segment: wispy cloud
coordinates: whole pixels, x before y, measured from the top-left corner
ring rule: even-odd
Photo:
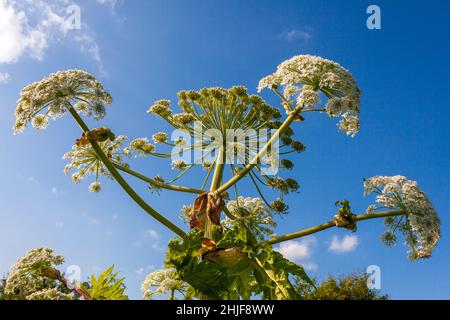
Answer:
[[[106,5],[113,7],[117,7],[116,6],[118,2],[118,0],[96,0],[97,2],[101,4]]]
[[[359,242],[358,237],[355,235],[346,235],[341,239],[340,240],[337,236],[333,236],[330,245],[328,249],[330,252],[337,253],[344,253],[352,251],[356,248]]]
[[[117,6],[118,0],[95,0],[99,3],[103,5],[105,5],[109,6],[113,9]]]
[[[289,42],[299,41],[308,42],[312,37],[312,35],[313,29],[309,27],[305,27],[304,29],[297,29],[287,30],[283,32],[279,35],[280,39],[282,39]]]
[[[46,49],[51,45],[62,42],[65,40],[73,40],[80,45],[80,51],[93,58],[97,64],[102,75],[106,75],[100,53],[100,49],[93,33],[90,29],[87,23],[80,18],[83,22],[79,29],[71,27],[67,9],[76,5],[72,0],[30,0],[24,1],[4,0],[0,0],[0,63],[15,63],[23,56],[29,56],[40,61],[44,58]]]
[[[99,45],[98,44],[93,36],[88,34],[81,34],[77,36],[76,35],[75,40],[80,43],[80,48],[81,52],[85,53],[92,57],[93,60],[97,63],[101,76],[107,76],[107,73],[104,67],[103,61],[101,57]]]
[[[156,230],[152,229],[148,229],[150,230],[147,230],[146,235],[147,236],[154,239],[158,239],[159,237],[159,235]]]
[[[0,83],[8,83],[10,80],[10,74],[6,72],[0,72]]]
[[[92,217],[88,217],[88,224],[91,225],[98,225],[99,223],[99,222],[96,218]]]
[[[40,186],[42,185],[40,181],[34,177],[32,176],[31,176],[27,178],[27,181],[31,184],[35,185],[36,186]]]
[[[153,265],[148,265],[150,266],[141,267],[136,270],[135,273],[140,276],[140,275],[144,275],[143,274],[151,271],[155,269],[155,266]]]
[[[96,0],[97,4],[98,2],[99,4],[109,8],[111,15],[119,22],[123,22],[127,20],[123,15],[119,15],[117,12],[117,8],[125,1],[123,0]]]
[[[64,225],[65,224],[61,221],[60,221],[56,223],[55,226],[57,229],[62,229]]]
[[[151,247],[153,248],[151,249],[155,249],[154,250],[163,252],[166,249],[158,242],[154,242],[156,243],[153,243]]]
[[[142,245],[142,241],[140,240],[135,241],[133,244],[135,247],[141,247]]]

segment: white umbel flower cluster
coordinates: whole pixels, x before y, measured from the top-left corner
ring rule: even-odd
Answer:
[[[237,200],[230,200],[227,204],[227,208],[234,217],[235,219],[228,218],[222,222],[224,225],[230,228],[237,227],[244,225],[255,232],[255,235],[262,240],[266,235],[273,235],[273,228],[276,227],[276,223],[272,217],[271,211],[265,206],[263,201],[259,198],[243,197],[239,196]]]
[[[371,194],[376,194],[376,201],[380,207],[396,210],[402,210],[406,213],[405,218],[401,217],[387,219],[386,224],[389,229],[389,234],[393,234],[396,230],[400,230],[404,234],[409,250],[408,255],[412,260],[431,257],[432,253],[440,238],[440,220],[430,201],[424,192],[419,189],[416,181],[409,180],[403,176],[398,175],[396,176],[376,176],[364,181],[364,192],[366,195]]]
[[[148,274],[143,282],[141,286],[141,290],[143,294],[144,299],[152,299],[156,295],[163,295],[168,293],[171,294],[175,292],[183,292],[186,287],[185,283],[179,279],[177,272],[173,269],[160,269]]]
[[[335,62],[320,57],[308,55],[298,55],[281,63],[278,67],[276,72],[262,79],[257,88],[259,92],[265,88],[275,89],[280,86],[283,87],[283,95],[288,101],[283,101],[283,105],[289,115],[293,107],[302,106],[306,109],[313,109],[321,104],[319,93],[328,99],[324,107],[324,109],[330,117],[334,117],[343,116],[338,125],[340,130],[353,137],[359,130],[360,94],[360,90],[354,78],[350,72]]]
[[[31,294],[26,297],[27,300],[72,300],[72,298],[70,294],[66,294],[54,288],[48,288],[50,289],[45,289]]]
[[[38,248],[28,251],[25,256],[18,260],[16,264],[10,269],[10,272],[6,280],[5,292],[9,294],[18,294],[23,296],[28,299],[29,296],[34,294],[31,298],[43,293],[47,292],[47,290],[54,288],[51,279],[49,280],[48,274],[55,270],[56,265],[61,265],[64,261],[63,256],[55,255],[53,249],[47,248]]]
[[[68,70],[54,73],[37,82],[32,83],[23,89],[17,102],[15,112],[16,120],[13,129],[15,134],[20,133],[24,130],[27,124],[31,122],[33,127],[37,129],[45,129],[49,123],[49,118],[56,119],[64,115],[72,105],[77,105],[76,110],[88,116],[92,116],[97,120],[103,118],[105,114],[105,104],[111,104],[112,100],[111,96],[95,78],[93,75],[81,70]]]
[[[63,159],[68,159],[72,161],[64,167],[64,173],[67,174],[72,170],[76,170],[72,175],[72,182],[77,183],[89,175],[93,175],[96,177],[96,181],[89,186],[90,192],[99,192],[101,188],[97,178],[101,175],[104,175],[111,179],[112,177],[108,170],[100,159],[90,143],[85,144],[74,144],[71,151],[63,155]],[[98,144],[110,160],[114,163],[122,165],[127,165],[123,160],[121,148],[123,142],[128,139],[126,136],[120,135],[113,141],[108,139],[102,142],[98,142]]]

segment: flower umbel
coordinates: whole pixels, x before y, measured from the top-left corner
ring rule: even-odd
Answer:
[[[54,288],[48,288],[50,289],[46,289],[39,291],[35,292],[31,294],[26,297],[27,300],[72,300],[72,296],[69,294],[63,293],[60,291]]]
[[[335,62],[320,57],[308,55],[298,55],[281,63],[278,67],[276,72],[264,78],[258,84],[258,93],[265,88],[276,90],[279,86],[283,87],[283,96],[285,99],[282,103],[288,115],[297,107],[304,109],[313,109],[321,104],[319,93],[326,97],[327,101],[323,107],[323,111],[327,112],[330,117],[343,117],[339,125],[340,130],[353,137],[359,130],[360,94],[360,90],[354,78],[350,72]]]
[[[72,161],[65,166],[64,172],[67,174],[74,169],[77,171],[71,176],[74,183],[78,183],[84,178],[89,175],[95,175],[96,179],[90,186],[89,189],[92,192],[100,192],[100,185],[98,182],[99,175],[104,175],[109,178],[112,178],[109,172],[93,148],[90,143],[84,144],[77,143],[72,146],[72,151],[65,153],[62,159],[69,159]],[[123,142],[129,138],[121,135],[112,141],[109,139],[98,143],[100,147],[112,162],[124,166],[128,166],[123,160],[123,156],[120,149]]]
[[[54,73],[37,82],[32,83],[23,89],[17,102],[15,114],[16,120],[13,129],[15,134],[20,133],[24,130],[27,124],[31,122],[33,127],[39,129],[45,129],[48,124],[48,118],[56,119],[64,115],[72,105],[76,105],[76,110],[84,115],[91,116],[98,120],[104,117],[105,113],[105,104],[111,104],[112,100],[111,96],[95,78],[90,74],[84,71],[78,70],[68,70]]]
[[[396,176],[376,176],[364,181],[364,193],[367,195],[372,193],[376,194],[376,202],[382,207],[397,210],[402,210],[407,214],[403,217],[390,218],[386,223],[389,232],[382,237],[385,243],[392,245],[396,239],[394,233],[397,229],[404,234],[409,250],[408,255],[412,260],[431,257],[432,253],[440,238],[440,220],[430,201],[424,192],[419,189],[416,181],[409,180],[403,176],[398,175]]]
[[[222,222],[226,227],[231,228],[237,227],[238,228],[243,225],[254,231],[256,236],[263,240],[265,236],[274,234],[272,229],[276,227],[276,223],[273,218],[270,210],[265,206],[263,201],[259,198],[251,198],[249,197],[245,198],[240,196],[237,200],[228,201],[227,208],[234,217],[234,219],[227,218]]]
[[[141,286],[142,293],[145,299],[152,299],[156,295],[163,295],[167,293],[170,295],[168,299],[174,299],[174,293],[178,291],[179,292],[183,293],[186,288],[186,284],[181,280],[179,278],[177,272],[173,269],[162,269],[151,273],[147,275],[144,281]]]
[[[37,298],[37,296],[33,296],[32,294],[47,290],[52,288],[56,288],[57,285],[54,280],[59,273],[55,268],[64,262],[63,256],[55,255],[52,249],[48,248],[39,248],[28,251],[25,256],[18,260],[14,266],[11,269],[6,281],[5,292],[12,294],[19,294],[27,298],[32,295],[30,298]]]

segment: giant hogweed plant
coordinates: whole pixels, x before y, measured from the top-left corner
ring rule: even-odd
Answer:
[[[172,298],[182,295],[187,299],[249,299],[256,296],[265,299],[297,299],[301,297],[292,284],[293,278],[314,285],[301,266],[286,259],[272,247],[281,242],[303,237],[333,227],[345,228],[354,232],[359,221],[379,218],[383,219],[387,229],[380,238],[388,246],[394,245],[398,235],[404,236],[409,258],[413,260],[430,257],[440,237],[440,221],[428,198],[418,187],[417,183],[402,176],[377,176],[364,180],[364,193],[376,195],[375,202],[360,214],[353,213],[348,200],[336,201],[337,210],[328,222],[289,234],[274,236],[274,215],[288,213],[287,195],[298,190],[299,184],[295,179],[267,174],[267,168],[277,163],[280,155],[280,172],[293,169],[295,163],[284,156],[305,151],[305,146],[294,137],[294,128],[299,129],[310,113],[318,113],[330,118],[338,118],[338,130],[352,137],[359,132],[360,91],[352,74],[335,62],[315,56],[299,55],[281,63],[275,72],[261,80],[257,91],[270,90],[280,98],[280,108],[272,107],[256,94],[249,94],[245,87],[238,86],[227,89],[217,87],[178,92],[178,114],[169,99],[156,101],[147,111],[184,133],[184,137],[169,140],[168,132],[157,132],[150,138],[138,138],[125,145],[129,137],[114,134],[111,128],[89,128],[82,117],[92,117],[98,121],[106,115],[106,105],[113,103],[111,96],[93,76],[83,71],[73,70],[57,72],[24,88],[17,103],[14,133],[21,133],[29,123],[35,129],[45,129],[51,120],[69,114],[80,127],[82,134],[64,157],[70,161],[64,173],[72,172],[72,180],[76,183],[91,176],[94,180],[89,187],[90,192],[100,192],[100,177],[105,176],[116,181],[123,189],[145,212],[175,233],[175,238],[169,242],[165,264],[166,269],[149,274],[141,286],[145,299],[164,294]],[[188,221],[190,230],[186,232],[147,203],[126,181],[126,177],[136,178],[148,185],[149,191],[185,192],[193,194],[192,203],[182,208],[182,217]],[[181,151],[198,155],[191,163],[180,159],[171,162],[172,169],[180,172],[171,177],[149,177],[132,169],[131,159],[156,157],[170,160]],[[204,180],[201,186],[181,186],[179,181],[188,176],[196,165],[204,168]],[[242,140],[217,139],[217,136],[226,137],[229,130],[259,133]],[[247,197],[239,186],[244,177],[252,184],[260,197],[254,198]],[[195,137],[205,131],[217,133],[203,136],[200,142]],[[270,200],[266,193],[273,194],[274,189],[280,195]],[[252,144],[256,139],[261,143],[256,151]]]

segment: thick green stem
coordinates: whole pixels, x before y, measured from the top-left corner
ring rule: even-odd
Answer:
[[[225,148],[226,147],[222,146],[219,151],[215,163],[215,169],[211,183],[210,188],[210,192],[215,192],[216,189],[220,186],[222,179],[223,173],[225,166]],[[211,223],[208,213],[206,216],[205,223],[205,227],[204,236],[207,238],[212,239],[212,231],[211,229],[212,225],[212,221]]]
[[[271,245],[290,240],[302,237],[313,234],[326,229],[331,228],[336,226],[333,221],[331,221],[306,229],[302,230],[292,233],[276,237],[267,240],[267,243]],[[394,211],[390,212],[383,212],[377,213],[356,215],[355,218],[356,221],[360,221],[370,219],[378,218],[382,218],[394,216],[404,215],[406,213],[403,211]]]
[[[211,184],[210,189],[211,192],[216,191],[216,190],[220,185],[222,180],[224,168],[225,168],[225,148],[226,147],[222,146],[218,153],[217,160],[215,165],[215,169]]]
[[[205,190],[192,188],[183,186],[173,185],[167,184],[148,177],[133,170],[124,166],[118,164],[114,164],[114,165],[117,169],[133,176],[148,183],[157,187],[158,187],[170,190],[189,193],[197,194],[201,194],[206,192]]]
[[[151,216],[167,227],[175,233],[181,237],[182,237],[186,234],[182,230],[170,221],[160,214],[143,200],[131,187],[120,174],[105,154],[96,141],[90,141],[93,148],[99,158],[108,170],[113,177],[129,196],[145,211]],[[89,128],[74,109],[70,106],[69,111],[75,120],[83,131],[84,132],[89,132]]]
[[[259,160],[267,153],[269,149],[276,140],[278,140],[281,135],[288,129],[291,124],[296,118],[301,110],[301,107],[293,111],[286,119],[271,138],[261,149],[249,163],[235,175],[230,179],[219,187],[217,190],[218,193],[222,193],[231,187],[240,180],[244,177],[257,165]]]

